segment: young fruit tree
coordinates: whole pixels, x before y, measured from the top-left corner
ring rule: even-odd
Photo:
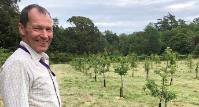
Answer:
[[[161,63],[160,58],[160,56],[159,55],[155,54],[152,60],[155,62],[155,68],[156,70]]]
[[[97,81],[97,76],[99,72],[98,70],[99,68],[100,60],[100,56],[98,55],[92,55],[89,57],[90,61],[90,65],[92,69],[93,67],[94,76],[94,80]]]
[[[193,62],[192,58],[193,60],[192,55],[189,54],[187,58],[187,65],[189,69],[188,73],[189,72],[192,72],[193,66]]]
[[[82,62],[83,64],[82,60],[83,62],[82,58],[76,58],[72,60],[70,64],[74,67],[74,69],[78,71],[83,72],[82,69],[82,64],[83,66]]]
[[[150,59],[149,58],[145,58],[145,62],[144,66],[146,74],[146,80],[150,79],[149,78],[150,65]]]
[[[109,56],[105,55],[102,55],[99,60],[99,72],[102,73],[104,81],[103,84],[104,82],[104,87],[106,87],[106,78],[105,74],[107,71],[108,73],[110,68],[111,62]]]
[[[164,52],[164,56],[167,62],[166,66],[167,70],[170,74],[171,75],[170,78],[170,85],[174,84],[173,83],[174,77],[174,75],[176,71],[176,61],[177,57],[176,59],[176,53],[172,51],[172,49],[168,47],[167,47]]]
[[[90,68],[91,68],[89,62],[91,61],[89,59],[85,58],[75,58],[71,63],[71,64],[76,70],[81,72],[87,75],[88,75],[88,72]]]
[[[163,68],[165,69],[161,69],[154,72],[159,75],[161,78],[161,83],[160,85],[158,84],[153,80],[147,80],[147,82],[144,88],[144,90],[148,92],[151,96],[156,97],[160,98],[159,99],[159,107],[163,107],[162,106],[164,103],[164,107],[167,107],[167,103],[172,100],[176,98],[176,94],[173,91],[169,90],[170,85],[169,84],[168,82],[169,72],[167,69],[168,68]]]
[[[123,92],[123,76],[127,74],[127,72],[129,69],[129,65],[127,61],[127,58],[120,58],[120,61],[117,66],[114,67],[115,73],[118,73],[120,76],[121,81],[120,92],[120,97],[124,97]]]
[[[128,58],[127,57],[129,64],[130,62],[130,67],[132,71],[132,77],[134,77],[135,68],[137,67],[137,55],[135,54],[131,54],[127,56]]]
[[[195,71],[196,75],[196,77],[194,78],[199,79],[198,75],[199,69],[199,61],[196,65]]]

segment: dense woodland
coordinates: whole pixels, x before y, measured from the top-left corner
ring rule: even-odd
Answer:
[[[199,18],[195,18],[191,22],[181,19],[176,19],[175,15],[169,13],[164,16],[153,23],[149,23],[144,30],[139,32],[135,32],[128,34],[123,33],[118,35],[110,30],[106,30],[105,32],[101,32],[95,24],[89,18],[82,16],[72,16],[68,19],[66,19],[66,23],[70,23],[72,27],[64,28],[59,25],[59,21],[57,18],[53,18],[54,22],[54,36],[53,41],[50,48],[48,52],[51,55],[61,56],[62,55],[82,55],[102,53],[105,51],[110,55],[127,55],[133,53],[140,55],[162,54],[166,47],[170,47],[174,51],[180,54],[186,55],[189,54],[199,54]],[[14,1],[10,0],[0,0],[0,45],[1,51],[8,51],[13,52],[16,48],[17,44],[19,43],[20,39],[18,32],[17,24],[19,19],[19,9],[17,4],[17,0]]]

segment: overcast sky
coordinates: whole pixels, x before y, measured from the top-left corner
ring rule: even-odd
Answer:
[[[20,10],[26,6],[26,5],[34,3],[38,4],[44,7],[50,12],[52,17],[57,17],[59,20],[60,25],[64,26],[62,27],[67,27],[71,25],[65,20],[73,16],[83,16],[88,18],[92,20],[94,23],[102,32],[106,30],[110,30],[113,32],[118,34],[125,33],[129,34],[138,31],[142,31],[149,22],[157,22],[157,19],[162,18],[167,15],[168,15],[168,12],[176,16],[176,20],[180,18],[184,20],[189,22],[193,20],[195,18],[199,17],[199,0],[22,0],[20,1],[22,2],[18,3]]]

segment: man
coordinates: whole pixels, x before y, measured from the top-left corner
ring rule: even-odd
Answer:
[[[48,48],[52,40],[53,36],[53,23],[50,15],[46,9],[36,4],[32,4],[24,8],[21,13],[20,17],[19,28],[19,32],[21,36],[22,40],[18,48],[6,61],[2,67],[0,71],[0,91],[3,101],[5,107],[61,107],[59,92],[56,80],[55,75],[50,69],[48,65],[48,56],[44,53]]]

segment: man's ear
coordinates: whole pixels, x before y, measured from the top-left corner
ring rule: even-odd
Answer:
[[[18,26],[19,32],[22,38],[25,34],[25,27],[22,25],[24,24],[18,23]]]

